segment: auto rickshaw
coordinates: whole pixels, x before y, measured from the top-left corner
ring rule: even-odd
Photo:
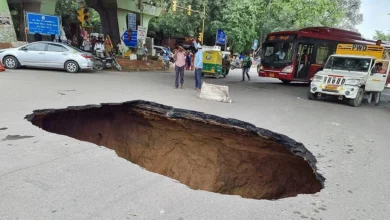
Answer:
[[[211,75],[215,77],[215,78],[224,77],[228,74],[229,70],[223,62],[223,56],[221,51],[213,50],[207,50],[203,52],[203,65],[202,74],[205,75]]]

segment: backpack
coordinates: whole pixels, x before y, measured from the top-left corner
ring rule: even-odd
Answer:
[[[245,57],[243,61],[243,66],[246,67],[251,67],[252,64],[251,59],[249,56],[247,57]]]

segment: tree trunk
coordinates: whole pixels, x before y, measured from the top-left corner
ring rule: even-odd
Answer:
[[[118,20],[117,13],[117,7],[108,7],[103,4],[102,0],[86,0],[87,5],[92,8],[93,8],[99,13],[102,25],[103,33],[105,35],[109,35],[111,39],[114,46],[115,46],[120,43],[120,37]]]

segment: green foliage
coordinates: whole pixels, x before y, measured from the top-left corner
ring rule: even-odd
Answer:
[[[228,37],[228,41],[230,46],[236,51],[240,51],[249,50],[253,40],[258,38],[258,31],[260,25],[258,21],[258,17],[262,16],[261,11],[264,2],[258,0],[256,4],[251,0],[242,0],[240,1],[231,1],[226,7],[222,9],[221,21],[215,21],[214,24],[216,30],[218,26],[223,30],[224,30]]]
[[[58,0],[56,4],[56,8],[55,12],[57,16],[58,15],[61,16],[62,20],[62,24],[64,28],[69,27],[71,23],[75,23],[78,22],[77,17],[77,11],[79,7],[79,5],[76,0]],[[91,8],[89,9],[91,21],[95,26],[97,26],[101,25],[100,18],[100,16],[98,12]]]
[[[376,32],[374,36],[374,39],[377,40],[387,41],[390,42],[390,33],[386,34],[386,33],[382,31],[377,30],[374,32]]]
[[[361,0],[239,0],[178,0],[178,6],[184,7],[191,4],[193,9],[198,10],[202,10],[204,3],[206,6],[206,20],[205,43],[212,45],[215,39],[215,33],[218,28],[222,29],[227,33],[229,46],[236,52],[242,52],[250,49],[251,44],[254,39],[263,39],[265,35],[273,31],[290,30],[313,26],[322,26],[339,27],[351,30],[354,30],[356,25],[362,23],[362,16],[359,11]],[[149,29],[154,32],[158,32],[167,37],[175,37],[196,36],[201,30],[202,20],[200,15],[195,13],[188,17],[185,10],[172,12],[170,8],[170,0],[162,0],[163,4],[166,8],[166,13],[151,22]]]
[[[187,10],[178,7],[186,7],[190,4],[193,10],[203,11],[203,1],[195,0],[188,0],[186,1],[178,1],[178,6],[176,13],[172,11],[170,1],[166,1],[165,8],[165,13],[161,16],[152,20],[149,25],[149,31],[161,32],[167,37],[178,37],[195,36],[201,31],[202,23],[202,15],[199,13],[194,13],[190,16],[187,15]]]
[[[341,0],[340,6],[342,10],[343,14],[343,18],[341,22],[338,26],[338,27],[349,30],[356,31],[357,31],[356,27],[357,25],[362,23],[363,19],[363,16],[361,12],[360,14],[360,10],[361,0]]]

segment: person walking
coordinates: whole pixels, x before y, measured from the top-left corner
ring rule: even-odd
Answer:
[[[195,55],[194,63],[195,71],[195,88],[197,91],[201,90],[202,84],[202,78],[203,60],[203,52],[202,47],[203,46],[199,45],[197,47],[198,50],[196,54]]]
[[[183,89],[184,77],[184,70],[186,63],[186,53],[184,49],[180,46],[179,47],[174,56],[175,62],[175,69],[176,75],[175,84],[175,88],[178,89],[179,85],[179,76],[180,78],[180,83],[181,89]]]
[[[242,81],[245,81],[245,73],[248,79],[248,81],[250,81],[249,70],[251,68],[252,62],[251,57],[247,54],[249,53],[246,53],[244,58],[243,61],[242,67],[243,67],[242,77]]]

